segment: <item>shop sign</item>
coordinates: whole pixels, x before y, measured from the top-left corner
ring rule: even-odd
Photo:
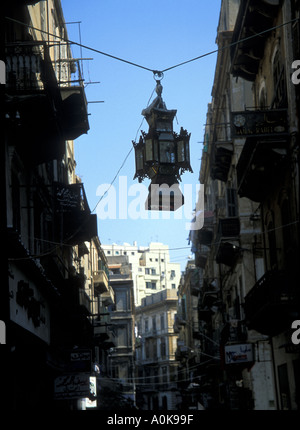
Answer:
[[[78,399],[88,397],[90,396],[90,377],[88,374],[78,373],[80,374],[65,375],[57,377],[54,382],[54,398],[57,400]]]
[[[273,109],[271,110],[260,110],[248,111],[232,112],[231,115],[232,133],[232,137],[266,136],[276,136],[288,134],[287,113],[286,109]]]
[[[68,367],[68,371],[76,373],[77,372],[91,372],[91,350],[87,350],[80,349],[70,352],[70,363]]]
[[[249,363],[254,361],[253,346],[252,344],[234,344],[230,345],[225,345],[225,364],[234,364]]]

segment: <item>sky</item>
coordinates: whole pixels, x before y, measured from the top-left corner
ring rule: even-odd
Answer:
[[[134,150],[130,152],[133,141],[138,141],[141,130],[148,131],[148,125],[141,112],[155,97],[155,80],[152,72],[78,46],[73,44],[72,50],[74,58],[89,58],[82,61],[89,116],[90,131],[75,140],[76,173],[83,181],[90,209],[98,216],[98,234],[102,244],[120,244],[137,242],[138,246],[148,246],[150,242],[161,242],[170,246],[171,261],[180,263],[183,271],[189,257],[193,257],[188,240],[190,223],[193,217],[197,197],[197,188],[202,152],[207,105],[210,101],[216,62],[216,53],[165,72],[161,83],[163,87],[162,97],[168,109],[177,109],[177,114],[174,123],[174,130],[179,132],[181,126],[191,134],[190,145],[192,173],[186,171],[182,176],[180,186],[185,196],[186,204],[176,212],[165,212],[145,211],[143,193],[147,191],[151,181],[147,179],[141,184],[134,178],[135,170]],[[221,0],[122,0],[61,0],[70,40],[153,70],[163,70],[217,49],[216,39]],[[113,185],[109,186],[115,178]]]

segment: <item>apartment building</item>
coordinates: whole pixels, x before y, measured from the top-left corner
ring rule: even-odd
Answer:
[[[108,307],[109,315],[110,329],[114,334],[114,346],[109,350],[108,363],[108,374],[113,382],[113,384],[118,384],[118,391],[122,396],[123,402],[128,402],[128,407],[136,405],[135,371],[134,362],[135,340],[135,310],[132,275],[127,256],[117,255],[108,257],[108,264],[110,275],[110,284],[115,296],[115,304]],[[119,409],[122,405],[115,405]]]
[[[125,243],[123,245],[113,244],[111,245],[103,244],[102,247],[105,253],[106,257],[122,255],[128,257],[128,261],[131,266],[132,276],[134,288],[135,305],[141,305],[142,299],[158,291],[169,290],[176,290],[180,280],[181,272],[179,263],[173,263],[170,261],[169,246],[161,243],[151,242],[148,247],[142,246],[137,247],[137,241],[132,245]]]
[[[107,277],[107,262],[97,235],[97,220],[90,210],[84,188],[75,171],[74,140],[89,130],[87,103],[79,64],[72,57],[60,0],[27,2],[15,0],[5,4],[5,52],[6,74],[5,97],[5,139],[1,156],[4,162],[4,179],[1,183],[6,211],[1,219],[1,231],[6,239],[7,267],[3,273],[9,273],[0,290],[1,318],[6,324],[6,338],[10,349],[9,364],[10,384],[7,396],[10,400],[10,407],[16,410],[77,408],[78,398],[91,396],[89,376],[93,374],[92,362],[100,357],[105,339],[100,336],[95,340],[95,323],[98,319],[100,295],[106,294],[108,302],[113,299]]]
[[[195,264],[200,270],[199,312],[200,330],[204,335],[201,341],[201,352],[212,358],[207,364],[203,363],[199,393],[205,408],[246,409],[297,409],[299,405],[299,353],[291,341],[291,322],[299,317],[299,274],[297,260],[299,256],[299,159],[296,155],[299,149],[299,91],[289,78],[292,61],[299,56],[299,1],[245,1],[223,0],[221,7],[217,38],[219,49],[212,93],[212,101],[208,106],[203,153],[199,178],[205,189],[204,227],[198,232],[191,232],[192,250],[195,254]]]
[[[175,356],[177,341],[177,335],[174,330],[174,324],[177,307],[177,290],[169,289],[165,289],[161,291],[154,293],[143,298],[140,306],[136,307],[136,315],[135,317],[136,333],[135,365],[137,405],[141,410],[175,410],[180,402],[179,393],[177,386],[177,376],[178,363]]]
[[[199,330],[199,324],[198,299],[201,285],[201,269],[195,265],[195,260],[188,260],[185,271],[183,272],[180,284],[178,288],[178,296],[177,311],[175,318],[174,329],[178,336],[177,340],[176,359],[179,363],[178,368],[178,376],[177,385],[181,396],[181,400],[179,405],[182,410],[193,409],[198,409],[201,404],[200,394],[198,389],[200,380],[201,370],[201,364],[200,356],[203,351],[201,351],[201,341],[204,332]],[[208,355],[203,355],[206,360]]]

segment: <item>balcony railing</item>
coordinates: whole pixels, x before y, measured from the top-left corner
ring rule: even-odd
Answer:
[[[263,334],[274,335],[279,333],[290,326],[290,323],[295,319],[295,315],[299,315],[299,293],[297,293],[298,285],[295,285],[295,280],[285,271],[280,271],[279,270],[266,272],[256,283],[245,297],[245,303],[244,307],[246,320],[249,329],[254,329]]]

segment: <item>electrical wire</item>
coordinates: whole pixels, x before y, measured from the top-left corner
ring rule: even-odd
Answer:
[[[44,30],[40,29],[29,24],[27,24],[21,21],[14,19],[10,17],[5,17],[5,19],[9,20],[16,23],[48,35],[57,39],[59,39],[70,44],[76,45],[80,47],[99,54],[106,56],[111,58],[128,64],[154,73],[156,71],[147,67],[138,64],[113,55],[99,50],[95,48],[76,42],[64,37],[56,35]]]
[[[235,42],[232,42],[225,46],[200,55],[191,59],[181,62],[160,71],[156,69],[152,69],[139,64],[105,52],[101,51],[97,49],[68,39],[51,33],[10,17],[4,17],[8,20],[48,35],[61,40],[68,43],[76,45],[80,47],[91,51],[108,57],[128,64],[145,70],[160,75],[167,71],[174,69],[203,58],[230,48],[239,44],[245,42],[277,29],[292,23],[299,20],[299,18],[295,18],[291,20],[281,24],[269,28],[265,30],[255,34],[239,40]]]

